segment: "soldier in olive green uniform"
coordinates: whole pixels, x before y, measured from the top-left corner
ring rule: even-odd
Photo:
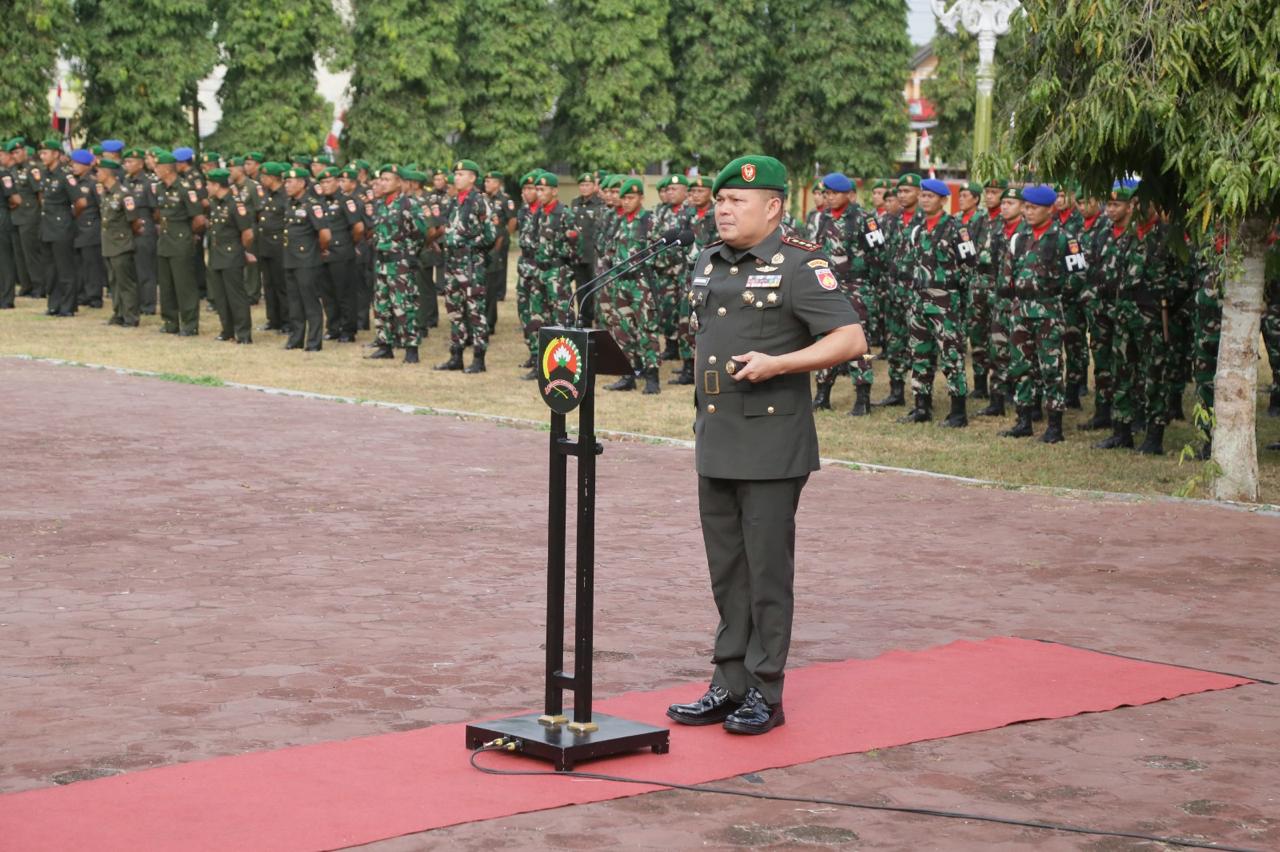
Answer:
[[[359,203],[340,189],[339,182],[341,171],[334,166],[321,171],[318,187],[327,226],[331,232],[328,254],[324,262],[321,285],[322,301],[325,307],[328,324],[326,338],[343,342],[354,342],[357,331],[356,321],[358,278],[356,244],[363,239],[365,226],[363,212]]]
[[[287,332],[290,320],[289,307],[283,258],[285,215],[288,199],[281,177],[287,167],[280,162],[268,161],[262,164],[260,181],[264,194],[259,215],[259,233],[256,245],[267,321],[263,329]]]
[[[285,349],[304,349],[309,352],[320,351],[322,347],[323,325],[323,311],[318,289],[318,278],[324,257],[328,252],[331,234],[326,225],[324,211],[319,200],[309,189],[309,170],[295,167],[283,173],[285,191],[288,197],[285,218],[283,257],[290,316],[289,335]]]
[[[529,380],[537,379],[537,370],[533,367],[537,356],[537,334],[529,332],[533,316],[533,301],[535,288],[540,290],[541,284],[536,259],[536,250],[539,240],[538,228],[539,194],[534,183],[541,174],[541,170],[535,169],[522,176],[520,181],[522,198],[522,204],[517,214],[517,235],[520,254],[517,264],[517,312],[530,354],[527,360],[519,365],[521,369],[531,369],[522,379]]]
[[[257,225],[262,204],[265,197],[265,192],[257,180],[248,176],[245,170],[246,157],[234,157],[229,160],[230,187],[235,199],[245,206],[253,223],[253,243],[246,247],[245,290],[252,306],[258,304],[261,297],[261,279],[256,253],[256,245],[258,230]]]
[[[0,309],[11,309],[15,307],[15,296],[17,277],[15,249],[21,250],[17,243],[17,229],[13,226],[10,210],[10,199],[14,191],[14,183],[11,169],[12,157],[7,145],[4,150],[0,150]]]
[[[197,336],[199,324],[199,294],[194,261],[197,244],[206,222],[198,191],[178,176],[174,156],[166,151],[156,155],[156,171],[159,181],[156,191],[156,207],[154,213],[158,226],[157,256],[160,309],[163,321],[162,332],[187,336]]]
[[[209,253],[207,265],[209,296],[219,315],[222,330],[216,339],[226,341],[234,340],[239,344],[252,344],[250,299],[245,280],[246,250],[253,242],[253,216],[247,204],[239,198],[231,187],[231,175],[227,169],[214,169],[206,174],[209,198]]]
[[[157,309],[158,289],[157,250],[158,231],[154,217],[157,178],[145,170],[144,151],[132,148],[122,152],[124,171],[123,182],[138,211],[141,230],[135,233],[134,244],[134,255],[138,286],[138,307],[141,314],[154,315]]]
[[[49,287],[47,309],[47,314],[65,317],[75,316],[78,299],[76,269],[74,259],[75,224],[72,214],[72,185],[68,183],[69,172],[61,163],[61,140],[55,137],[44,141],[38,151],[44,168],[31,172],[37,178],[41,204],[40,223],[40,238],[53,262],[45,279]]]
[[[570,205],[575,218],[575,224],[579,237],[579,260],[574,267],[574,276],[576,287],[580,288],[593,278],[596,259],[596,234],[606,208],[600,194],[597,174],[590,172],[583,172],[578,177],[579,194]],[[589,317],[594,314],[594,305],[582,305],[579,309],[583,316]]]
[[[112,271],[111,279],[112,316],[108,324],[136,328],[139,324],[138,282],[136,273],[135,244],[136,234],[141,231],[144,214],[140,211],[132,194],[122,181],[122,167],[119,161],[103,159],[97,163],[97,181],[102,193],[99,201],[101,210],[100,239],[102,256]]]
[[[101,219],[98,186],[93,176],[95,155],[84,149],[78,149],[72,153],[71,175],[67,178],[71,189],[76,229],[74,244],[76,251],[79,305],[97,308],[103,307],[103,293],[108,277],[101,246]]]
[[[762,734],[785,722],[782,704],[784,676],[792,625],[796,507],[809,474],[818,468],[819,451],[810,398],[809,371],[852,360],[867,351],[857,314],[815,244],[782,235],[780,226],[787,183],[785,167],[773,158],[751,156],[730,162],[715,180],[719,232],[725,241],[708,247],[695,262],[691,323],[696,334],[696,463],[699,480],[699,507],[712,589],[720,619],[714,650],[715,671],[708,692],[698,701],[670,706],[667,716],[681,724],[706,725],[721,722],[732,733]]]
[[[13,190],[10,196],[10,206],[13,225],[17,229],[19,247],[17,268],[23,289],[19,295],[44,299],[48,294],[48,277],[50,260],[39,233],[40,223],[39,187],[40,173],[39,163],[31,163],[31,156],[22,136],[5,143],[13,158]]]

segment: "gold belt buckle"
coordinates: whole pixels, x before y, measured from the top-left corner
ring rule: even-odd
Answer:
[[[720,395],[719,382],[719,372],[716,370],[708,370],[704,372],[704,393],[708,395]]]

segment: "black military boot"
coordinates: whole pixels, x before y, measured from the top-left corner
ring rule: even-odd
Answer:
[[[832,410],[830,397],[834,382],[819,382],[816,387],[816,391],[812,405],[813,410]]]
[[[1177,420],[1181,421],[1185,420],[1185,416],[1183,406],[1182,395],[1179,391],[1178,393],[1171,393],[1167,411],[1167,418],[1169,422]]]
[[[871,385],[858,385],[856,388],[856,399],[850,412],[850,416],[868,416],[870,413],[870,395]]]
[[[1082,407],[1080,401],[1079,387],[1078,383],[1066,383],[1065,390],[1065,404],[1067,408],[1079,410]]]
[[[1280,417],[1280,391],[1273,391],[1270,393],[1269,404],[1266,414],[1270,417]]]
[[[970,396],[975,399],[988,399],[989,392],[988,379],[988,374],[985,370],[980,373],[975,373],[973,390]]]
[[[644,371],[643,375],[645,383],[642,393],[646,395],[652,395],[661,393],[661,385],[657,366]]]
[[[1062,429],[1062,425],[1063,411],[1050,410],[1048,413],[1048,424],[1046,430],[1041,438],[1042,443],[1055,444],[1063,441],[1064,437]]]
[[[435,366],[434,369],[438,371],[454,371],[463,370],[464,367],[462,355],[462,347],[450,347],[450,355],[449,359]]]
[[[967,427],[968,423],[966,411],[966,397],[962,395],[950,395],[951,408],[949,414],[940,425],[950,428],[960,428]]]
[[[898,423],[922,423],[932,421],[932,398],[928,395],[917,393],[915,396],[915,406],[912,410],[902,417],[898,418]]]
[[[668,384],[675,385],[690,385],[694,384],[694,359],[684,359],[681,369],[668,380]]]
[[[1212,457],[1212,439],[1208,437],[1195,452],[1195,459],[1202,461],[1209,461]]]
[[[518,368],[523,369],[530,369],[534,368],[534,358],[531,354],[525,361],[518,365]]]
[[[403,362],[407,364],[419,364],[419,354],[418,347],[414,346],[406,347]]]
[[[622,376],[615,382],[606,386],[606,390],[617,391],[630,391],[636,389],[636,378],[633,373],[629,372]]]
[[[370,354],[366,355],[366,359],[394,359],[394,353],[392,347],[385,345],[378,345]]]
[[[666,347],[659,358],[663,361],[672,361],[679,358],[679,354],[677,344],[675,340],[668,339]]]
[[[464,371],[465,374],[476,374],[486,372],[485,359],[485,351],[475,351],[472,362]]]
[[[1099,430],[1100,429],[1112,427],[1111,410],[1111,405],[1108,403],[1099,403],[1093,416],[1088,420],[1078,426],[1078,429],[1085,431]]]
[[[1043,402],[1037,402],[1037,404],[1031,408],[1031,416],[1032,422],[1042,422],[1044,418]]]
[[[872,403],[872,405],[878,407],[901,406],[905,405],[905,395],[904,397],[905,383],[903,380],[890,380],[890,391],[889,395],[879,402]]]
[[[976,412],[976,416],[990,416],[1001,417],[1005,416],[1005,395],[1000,391],[993,388],[990,392],[990,400],[988,405],[984,408]]]
[[[1131,423],[1113,422],[1113,432],[1111,436],[1093,445],[1097,449],[1134,448]]]
[[[1138,448],[1138,453],[1149,455],[1164,455],[1164,450],[1163,443],[1165,426],[1162,424],[1150,423],[1147,429],[1142,443]]]
[[[533,368],[519,378],[523,381],[533,381],[537,380],[538,376],[538,372],[536,368]]]
[[[1033,435],[1032,418],[1032,408],[1027,406],[1017,408],[1017,420],[1014,426],[999,433],[1003,437],[1011,437],[1016,438],[1029,437]]]

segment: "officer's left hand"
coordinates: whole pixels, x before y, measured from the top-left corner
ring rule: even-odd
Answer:
[[[780,357],[752,351],[747,353],[733,356],[733,359],[743,365],[736,370],[733,377],[736,382],[746,380],[754,383],[765,381],[781,374],[784,371]]]

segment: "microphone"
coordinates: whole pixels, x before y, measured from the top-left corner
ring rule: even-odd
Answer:
[[[656,240],[622,262],[608,269],[578,289],[573,296],[576,301],[574,316],[574,325],[579,325],[581,307],[585,299],[600,289],[614,277],[672,247],[693,245],[695,241],[694,232],[689,228],[672,228],[665,232]]]

